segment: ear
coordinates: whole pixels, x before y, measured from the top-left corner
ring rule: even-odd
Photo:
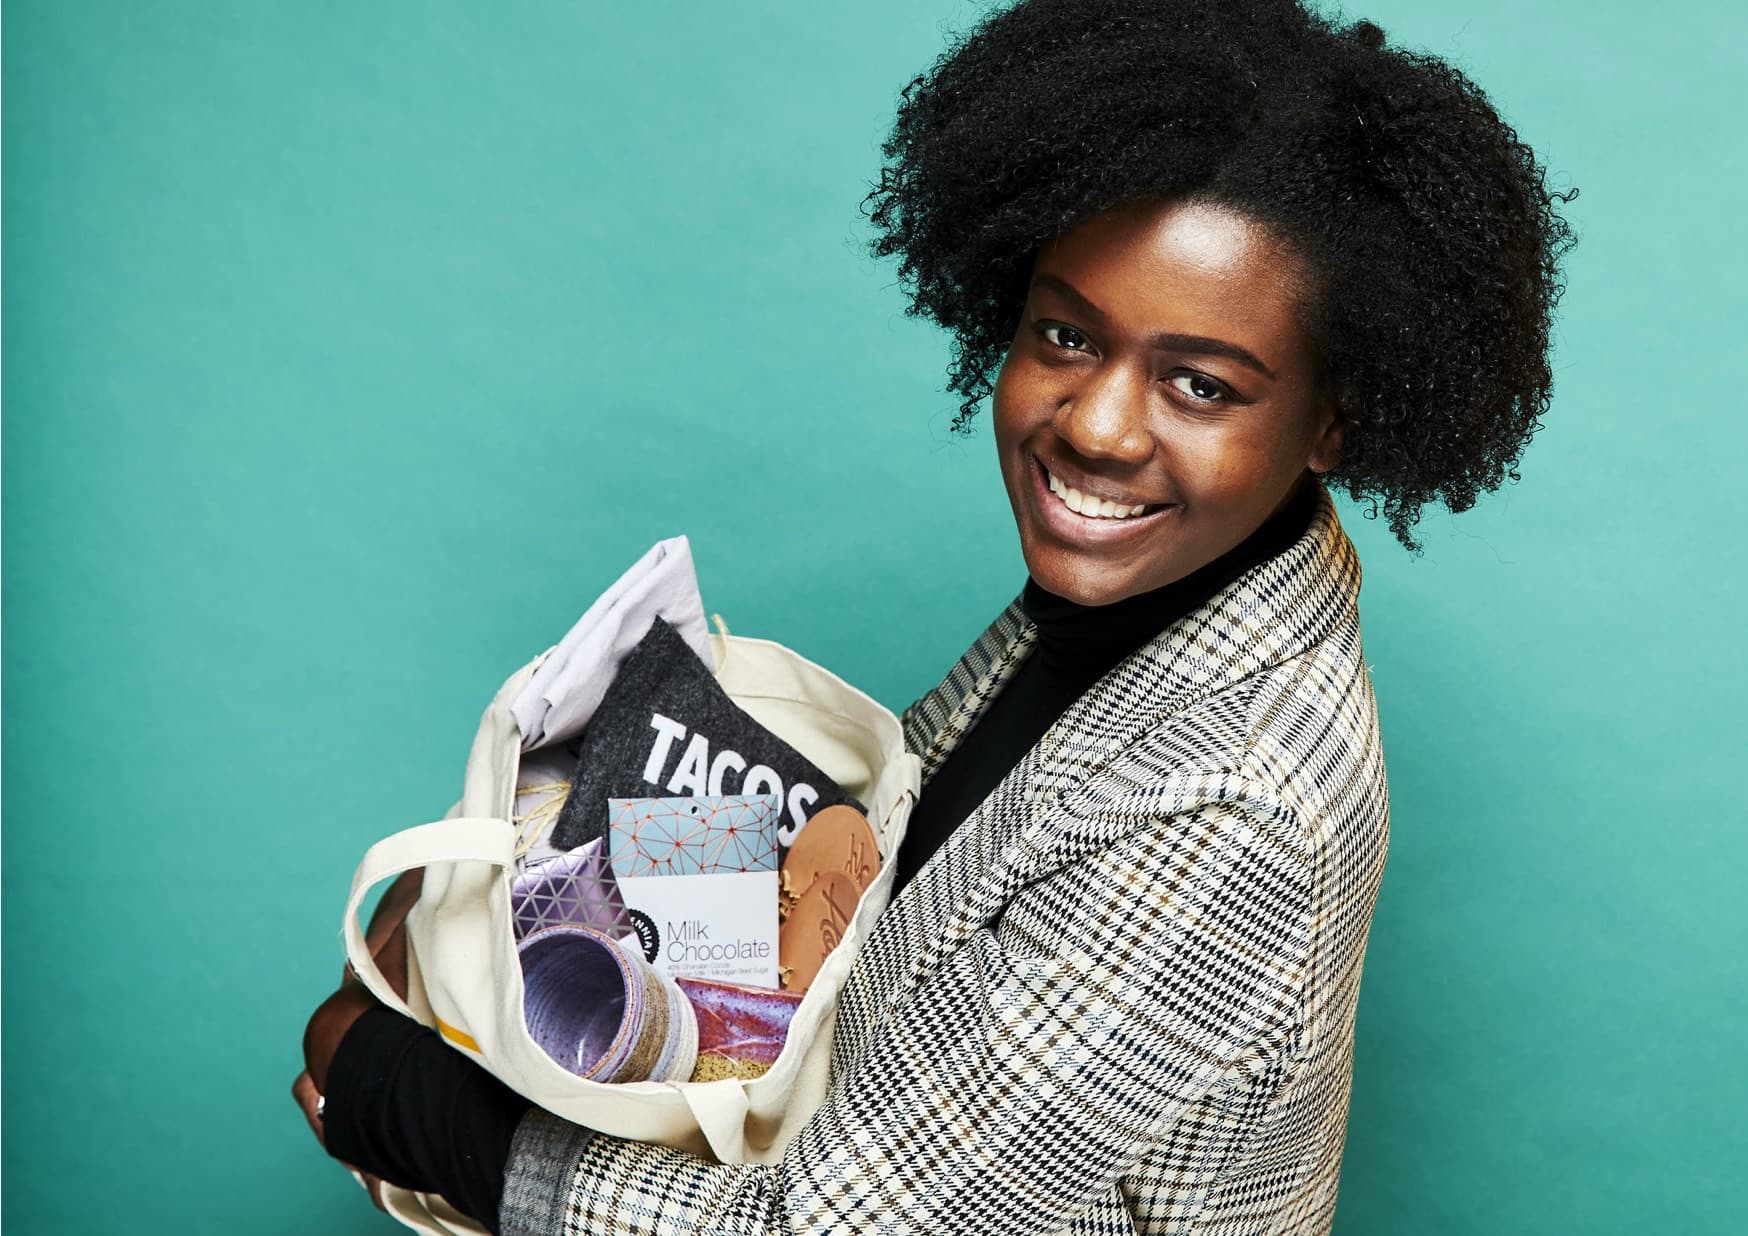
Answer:
[[[1311,471],[1320,475],[1333,470],[1341,461],[1345,425],[1334,398],[1324,399],[1319,415],[1319,429],[1308,456],[1307,465]]]

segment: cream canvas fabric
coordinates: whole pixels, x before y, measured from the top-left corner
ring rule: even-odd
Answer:
[[[566,1072],[532,1041],[523,1020],[522,973],[515,950],[508,898],[516,831],[511,818],[522,739],[509,707],[545,660],[540,657],[508,679],[484,713],[467,764],[462,798],[448,818],[393,834],[368,850],[355,875],[343,925],[348,957],[377,998],[425,1023],[533,1103],[575,1124],[728,1162],[772,1162],[825,1097],[838,993],[890,895],[896,852],[920,784],[920,760],[906,750],[898,718],[866,695],[777,643],[725,635],[712,637],[717,679],[739,706],[804,754],[866,807],[882,852],[882,871],[861,899],[850,926],[796,1011],[784,1050],[770,1070],[756,1079],[603,1085]],[[404,1002],[388,987],[367,952],[357,913],[368,889],[407,870],[425,868],[423,893],[408,919],[409,993]],[[390,1212],[408,1226],[431,1233],[480,1231],[441,1200],[390,1187],[386,1199]]]

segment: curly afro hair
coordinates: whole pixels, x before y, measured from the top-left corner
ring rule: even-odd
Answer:
[[[1549,336],[1552,310],[1562,290],[1559,263],[1573,238],[1557,208],[1574,194],[1549,191],[1544,168],[1468,77],[1436,57],[1386,47],[1382,30],[1367,21],[1341,26],[1291,0],[1022,0],[964,35],[903,91],[878,182],[866,196],[877,256],[898,256],[910,314],[935,320],[953,336],[949,388],[963,397],[953,428],[964,431],[989,391],[1019,322],[1033,260],[1041,245],[1091,215],[1130,199],[1202,198],[1261,220],[1294,246],[1318,277],[1307,320],[1344,428],[1343,459],[1327,480],[1384,513],[1396,538],[1418,552],[1412,529],[1429,501],[1460,512],[1510,477],[1550,400]]]

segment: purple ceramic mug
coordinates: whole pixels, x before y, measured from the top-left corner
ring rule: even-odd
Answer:
[[[686,1081],[694,1071],[698,1049],[698,1023],[691,1003],[673,980],[661,974],[641,956],[598,929],[577,924],[544,927],[526,937],[518,948],[524,975],[524,1014],[532,1038],[560,1065],[580,1077],[602,1082]]]

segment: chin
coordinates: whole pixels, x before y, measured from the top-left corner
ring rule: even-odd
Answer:
[[[1078,604],[1088,606],[1108,605],[1156,586],[1127,575],[1115,574],[1097,568],[1049,561],[1035,563],[1028,560],[1028,573],[1045,590]]]

